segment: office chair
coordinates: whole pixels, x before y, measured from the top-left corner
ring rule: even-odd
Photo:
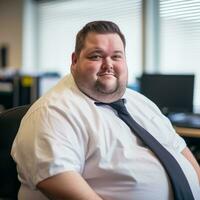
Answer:
[[[27,111],[29,109],[30,105],[25,105],[23,106],[16,107],[3,111],[0,115],[0,199],[4,200],[17,200],[17,195],[20,185],[20,183],[17,177],[17,174],[16,167],[15,163],[10,155],[12,144],[19,127],[22,118]]]

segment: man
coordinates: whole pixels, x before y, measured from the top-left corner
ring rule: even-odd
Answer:
[[[199,191],[200,169],[196,161],[183,140],[176,134],[168,120],[164,117],[156,106],[149,100],[136,92],[126,89],[128,73],[125,55],[125,39],[116,24],[108,21],[97,21],[86,24],[77,34],[75,51],[72,55],[71,74],[65,77],[52,89],[31,107],[23,119],[12,148],[12,156],[16,162],[20,180],[22,184],[19,193],[19,199],[40,200],[46,199],[89,200],[173,200],[173,192],[169,178],[163,166],[155,155],[117,115],[116,111],[106,104],[98,106],[95,102],[111,103],[123,98],[126,102],[126,106],[132,117],[161,143],[176,159],[180,165],[188,181],[195,199],[199,199]]]

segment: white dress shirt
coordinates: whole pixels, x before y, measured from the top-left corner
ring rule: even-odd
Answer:
[[[59,173],[73,170],[81,174],[82,176],[93,189],[97,193],[105,200],[173,200],[173,193],[169,179],[163,167],[152,151],[147,148],[132,132],[126,124],[119,118],[114,110],[108,106],[95,106],[94,101],[79,91],[71,75],[67,75],[58,84],[32,106],[23,119],[13,145],[11,154],[16,162],[20,180],[22,184],[19,193],[19,200],[29,199],[30,200],[43,200],[47,199],[35,186],[39,182],[49,177]],[[176,134],[168,119],[162,115],[158,108],[149,100],[142,95],[134,91],[127,89],[124,96],[126,100],[126,107],[134,119],[157,139],[176,159],[180,164],[188,180],[196,200],[200,199],[200,188],[197,175],[192,166],[180,152],[186,147],[184,140]]]

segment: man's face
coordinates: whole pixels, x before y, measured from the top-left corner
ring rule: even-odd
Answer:
[[[124,48],[123,43],[121,39],[118,34],[105,34],[89,33],[85,41],[84,47],[81,51],[78,57],[74,52],[72,55],[72,63],[71,70],[75,81],[80,90],[87,95],[92,98],[99,101],[106,102],[111,102],[116,100],[120,98],[124,93],[126,87],[127,81],[127,68]]]

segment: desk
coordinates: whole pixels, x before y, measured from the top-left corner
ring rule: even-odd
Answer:
[[[182,127],[178,127],[174,126],[175,129],[178,134],[183,137],[188,146],[195,157],[197,161],[199,164],[200,166],[200,129],[188,128]]]
[[[200,138],[200,129],[189,128],[181,127],[175,127],[177,126],[174,127],[177,133],[182,136],[187,137]]]

